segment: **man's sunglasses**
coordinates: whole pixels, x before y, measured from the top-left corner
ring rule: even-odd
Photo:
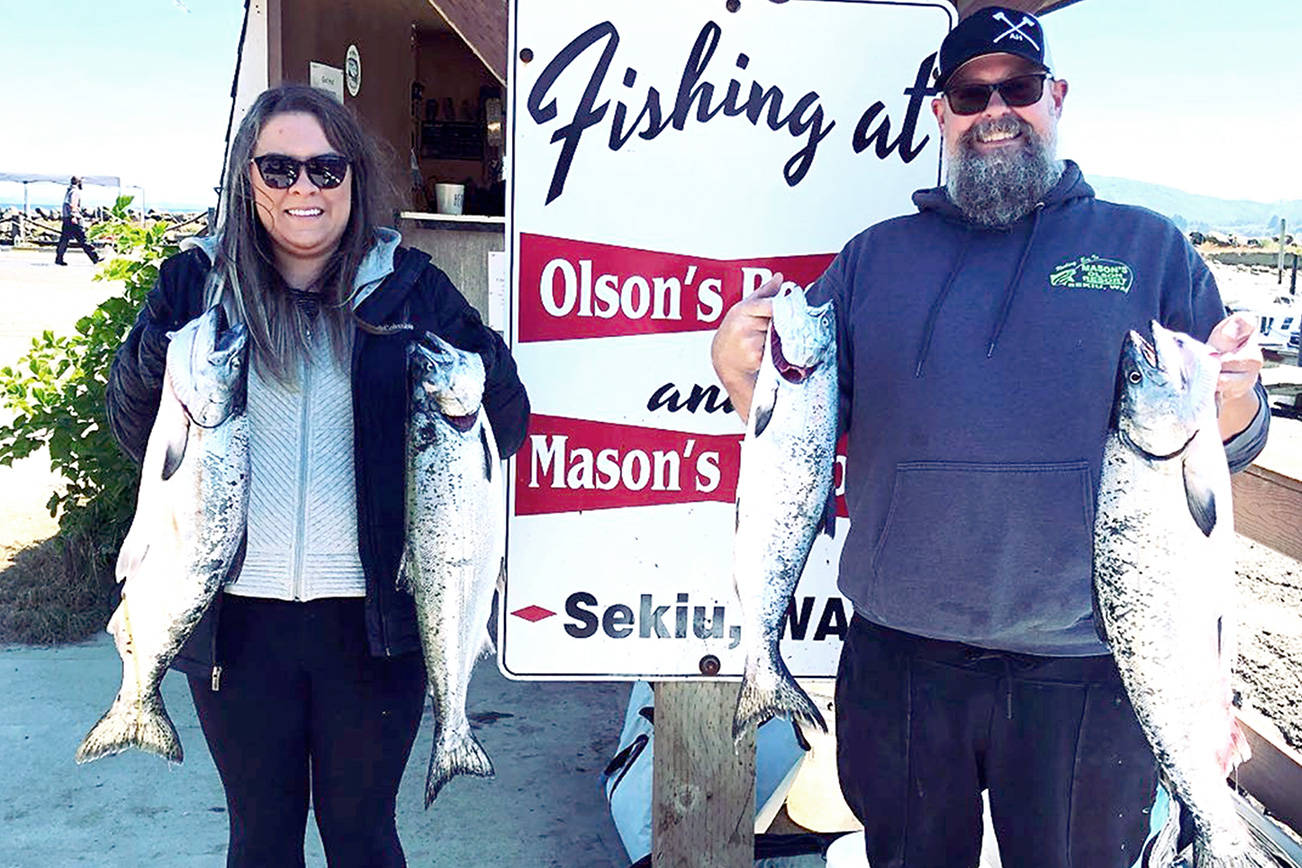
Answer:
[[[266,185],[275,189],[287,189],[293,186],[298,179],[300,170],[305,168],[309,181],[320,189],[333,189],[343,184],[350,161],[346,157],[336,154],[325,154],[302,160],[279,154],[267,154],[251,158]]]
[[[1003,102],[1010,107],[1024,107],[1036,103],[1042,96],[1047,73],[1033,73],[1017,76],[1000,82],[981,84],[976,83],[960,84],[945,89],[945,95],[952,111],[959,115],[973,115],[985,110],[994,91],[998,91]]]

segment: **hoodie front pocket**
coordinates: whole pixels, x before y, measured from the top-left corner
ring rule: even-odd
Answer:
[[[889,511],[873,557],[868,607],[885,625],[934,637],[978,641],[1068,629],[1090,611],[1093,500],[1087,461],[1044,463],[986,463],[919,461],[897,464]]]

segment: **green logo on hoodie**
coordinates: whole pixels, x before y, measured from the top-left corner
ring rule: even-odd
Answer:
[[[1050,274],[1050,283],[1054,286],[1079,289],[1129,291],[1133,282],[1133,272],[1130,266],[1123,262],[1094,255],[1089,255],[1060,264]]]

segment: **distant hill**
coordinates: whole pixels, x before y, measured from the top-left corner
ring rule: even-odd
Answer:
[[[1100,199],[1142,206],[1158,212],[1171,219],[1184,230],[1231,232],[1247,237],[1259,237],[1278,233],[1278,220],[1282,217],[1287,221],[1289,234],[1298,235],[1302,230],[1302,200],[1282,201],[1267,203],[1245,200],[1230,200],[1190,193],[1175,188],[1126,179],[1092,175],[1086,177]]]

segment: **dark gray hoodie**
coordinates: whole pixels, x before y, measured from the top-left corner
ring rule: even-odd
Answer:
[[[1094,501],[1122,339],[1129,328],[1146,333],[1151,319],[1204,340],[1225,313],[1213,276],[1174,224],[1152,211],[1097,200],[1075,164],[1067,161],[1063,177],[1031,214],[1006,228],[989,228],[970,223],[939,188],[914,194],[919,213],[879,223],[852,239],[811,292],[816,301],[834,297],[838,314],[842,424],[849,434],[845,494],[852,524],[841,557],[839,586],[860,615],[876,623],[920,635],[1022,653],[1073,656],[1106,653],[1091,618],[1091,566]],[[1227,446],[1234,470],[1247,465],[1264,446],[1268,415],[1262,412],[1251,427]]]

